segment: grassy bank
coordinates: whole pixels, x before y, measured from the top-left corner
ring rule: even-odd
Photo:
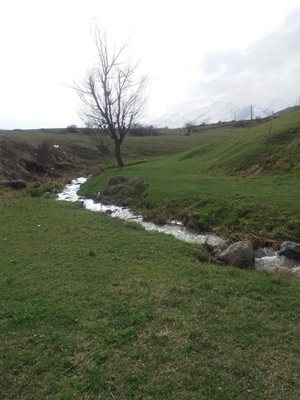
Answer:
[[[83,186],[81,193],[90,197],[94,192],[104,191],[110,177],[117,174],[122,174],[129,178],[137,176],[143,179],[148,185],[145,191],[130,203],[155,219],[180,218],[190,226],[202,230],[214,229],[224,234],[237,238],[248,236],[262,242],[269,239],[300,239],[300,209],[298,200],[300,196],[300,112],[294,112],[274,120],[248,128],[240,129],[225,128],[211,129],[180,139],[187,141],[191,140],[194,148],[150,162],[126,167],[121,170],[109,170],[99,176],[95,176]],[[174,138],[169,138],[170,144]]]
[[[51,199],[36,198],[2,192],[0,202],[1,223],[0,228],[0,289],[1,293],[0,330],[1,351],[0,368],[0,399],[198,399],[269,399],[276,400],[299,398],[299,322],[297,312],[299,308],[299,279],[205,264],[205,251],[196,246],[183,243],[162,234],[145,232],[132,225],[90,213],[71,204],[59,203]]]
[[[7,179],[24,179],[28,181],[44,181],[48,179],[56,179],[60,177],[77,176],[81,174],[97,174],[105,168],[111,168],[116,165],[112,140],[104,135],[99,135],[95,130],[88,133],[81,129],[78,133],[68,133],[63,129],[41,129],[34,130],[0,131],[0,180]],[[197,136],[188,137],[181,131],[172,130],[172,135],[167,131],[160,136],[154,137],[127,137],[122,147],[123,158],[126,164],[130,164],[162,158],[197,146],[199,140]]]

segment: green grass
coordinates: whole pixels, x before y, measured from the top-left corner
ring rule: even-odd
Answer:
[[[104,190],[110,176],[123,173],[127,177],[139,176],[147,182],[148,188],[139,198],[135,199],[134,206],[156,218],[164,219],[171,218],[180,218],[189,224],[202,230],[215,229],[222,233],[236,238],[248,236],[261,242],[268,238],[300,240],[300,209],[299,205],[300,191],[300,112],[294,112],[277,119],[247,129],[236,129],[226,128],[212,129],[187,137],[161,138],[168,141],[169,145],[181,141],[193,143],[193,148],[179,152],[178,147],[176,153],[151,162],[129,166],[123,169],[113,169],[94,177],[83,186],[81,193],[88,196],[95,192]]]
[[[205,259],[205,250],[162,234],[145,232],[134,225],[93,214],[74,205],[38,198],[2,192],[0,200],[0,339],[1,347],[0,370],[0,399],[65,399],[205,399],[278,400],[299,398],[300,391],[299,334],[299,279],[206,264],[199,261]]]

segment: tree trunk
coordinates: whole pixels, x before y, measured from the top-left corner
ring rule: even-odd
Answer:
[[[119,141],[115,141],[115,155],[117,163],[119,167],[123,167],[124,165],[123,160],[122,162],[121,151],[121,143]]]

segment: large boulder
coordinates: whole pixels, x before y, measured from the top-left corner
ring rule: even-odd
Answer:
[[[254,266],[255,254],[253,246],[250,241],[241,241],[232,244],[225,250],[218,255],[218,259],[224,263],[228,264],[242,268],[250,268]]]
[[[290,241],[286,241],[282,243],[280,247],[279,254],[293,259],[300,260],[300,244]]]

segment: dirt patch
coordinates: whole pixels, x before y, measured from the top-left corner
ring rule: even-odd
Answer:
[[[29,144],[23,141],[4,138],[0,140],[0,180],[4,181],[19,180],[23,180],[27,182],[41,182],[48,178],[56,179],[76,174],[85,169],[91,159],[95,159],[99,154],[97,149],[91,146],[81,146],[70,143],[63,145],[55,145],[50,141],[45,140],[37,144]]]

